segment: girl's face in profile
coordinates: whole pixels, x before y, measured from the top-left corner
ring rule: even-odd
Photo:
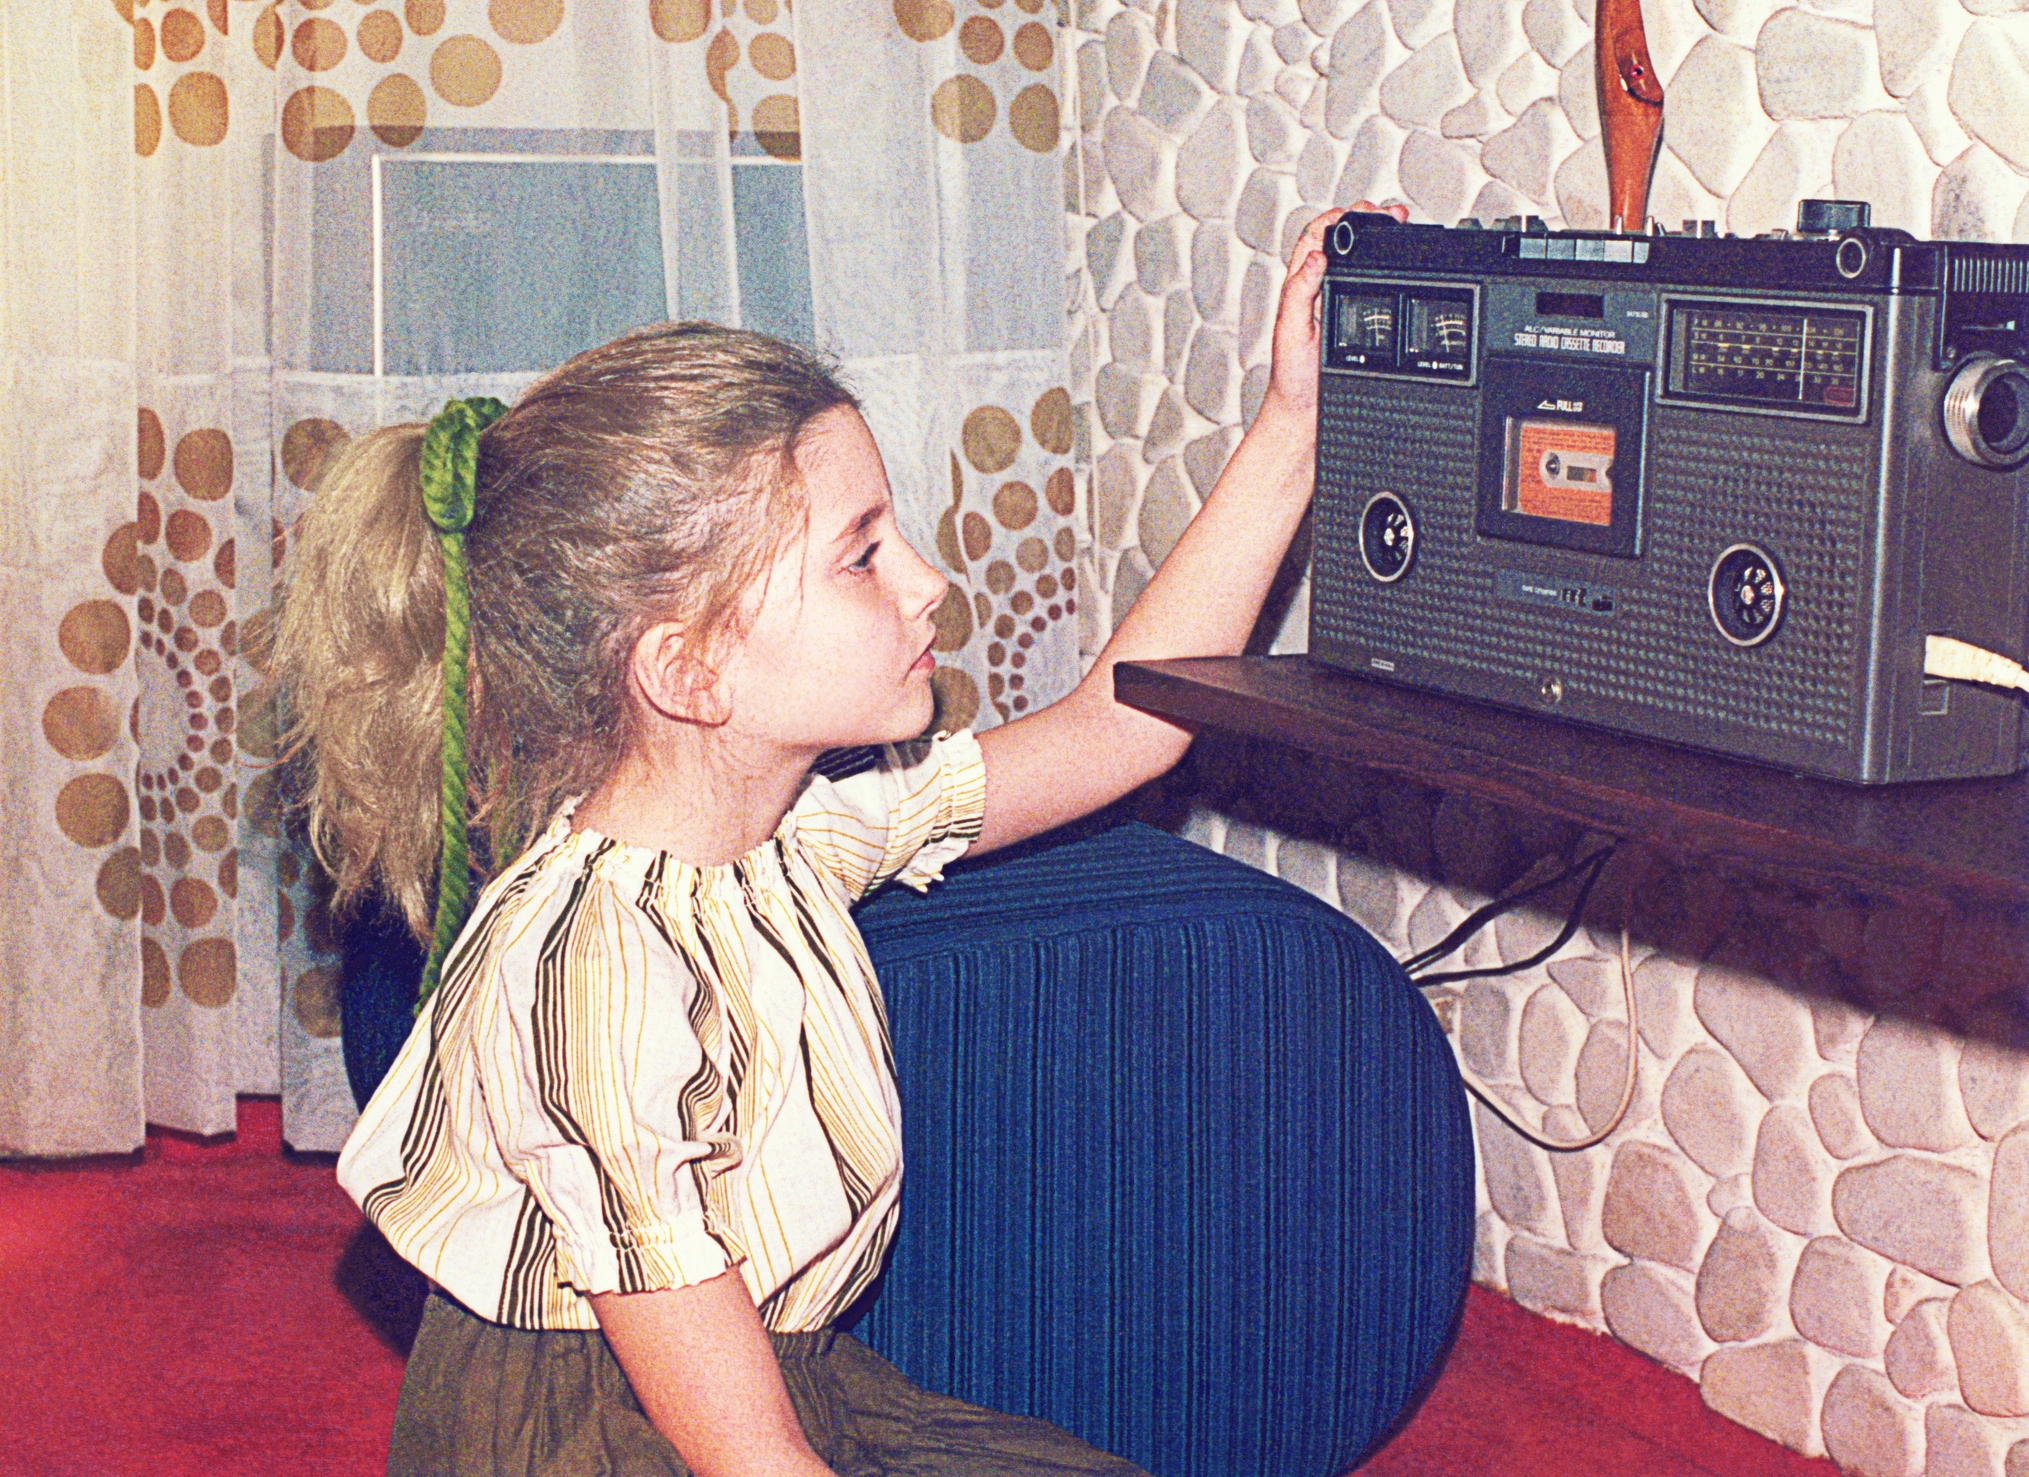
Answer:
[[[722,691],[730,703],[725,735],[814,756],[829,748],[904,740],[922,734],[932,718],[933,616],[949,584],[903,539],[897,527],[884,464],[861,415],[851,408],[835,408],[811,421],[794,457],[808,509],[804,534],[788,541],[758,585],[746,630],[720,666]]]

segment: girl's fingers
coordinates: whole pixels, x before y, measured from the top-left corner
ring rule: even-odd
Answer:
[[[1321,253],[1325,233],[1333,223],[1346,213],[1346,208],[1333,208],[1317,216],[1307,225],[1299,236],[1292,250],[1290,265],[1293,271],[1305,266],[1310,252]]]

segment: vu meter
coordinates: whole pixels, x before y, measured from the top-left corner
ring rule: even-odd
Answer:
[[[1471,382],[1476,358],[1477,297],[1473,288],[1421,284],[1398,288],[1333,284],[1328,322],[1332,325],[1325,353],[1330,367]]]

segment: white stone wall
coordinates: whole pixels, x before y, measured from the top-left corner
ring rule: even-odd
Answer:
[[[1908,901],[1834,896],[1659,859],[1640,878],[1618,858],[1583,931],[1548,964],[1521,977],[1474,982],[1440,1002],[1462,1057],[1523,1120],[1567,1138],[1606,1121],[1629,1050],[1618,969],[1618,894],[1632,883],[1639,1087],[1628,1119],[1599,1149],[1562,1157],[1532,1148],[1475,1108],[1482,1157],[1477,1278],[1548,1314],[1604,1329],[1697,1380],[1709,1404],[1789,1445],[1872,1477],[2029,1477],[2029,974],[2018,920],[1933,914]],[[1077,0],[1066,50],[1070,301],[1096,546],[1087,555],[1089,642],[1135,597],[1215,478],[1265,383],[1269,324],[1286,246],[1314,210],[1333,201],[1402,199],[1425,221],[1534,212],[1558,224],[1599,225],[1604,193],[1586,0]],[[1669,99],[1651,212],[1748,233],[1791,223],[1799,196],[1866,198],[1877,222],[1948,237],[2029,238],[2029,16],[2020,0],[1643,0],[1650,47]],[[1597,844],[1563,826],[1289,757],[1223,758],[1199,762],[1187,834],[1303,885],[1360,918],[1399,955],[1426,946],[1489,894]],[[1466,951],[1467,965],[1522,956],[1554,935],[1557,919],[1534,913],[1507,919]],[[1949,1028],[1903,1023],[1949,977]],[[1306,605],[1299,589],[1277,649],[1301,649]]]

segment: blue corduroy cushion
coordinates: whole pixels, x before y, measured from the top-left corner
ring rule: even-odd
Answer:
[[[1358,1462],[1410,1412],[1450,1344],[1470,1273],[1474,1153],[1460,1077],[1434,1015],[1395,962],[1357,925],[1290,885],[1143,826],[1127,826],[1047,850],[956,872],[924,897],[890,889],[858,914],[889,1003],[905,1110],[907,1170],[896,1249],[859,1332],[919,1383],[991,1407],[1044,1417],[1165,1477],[1331,1477]]]

